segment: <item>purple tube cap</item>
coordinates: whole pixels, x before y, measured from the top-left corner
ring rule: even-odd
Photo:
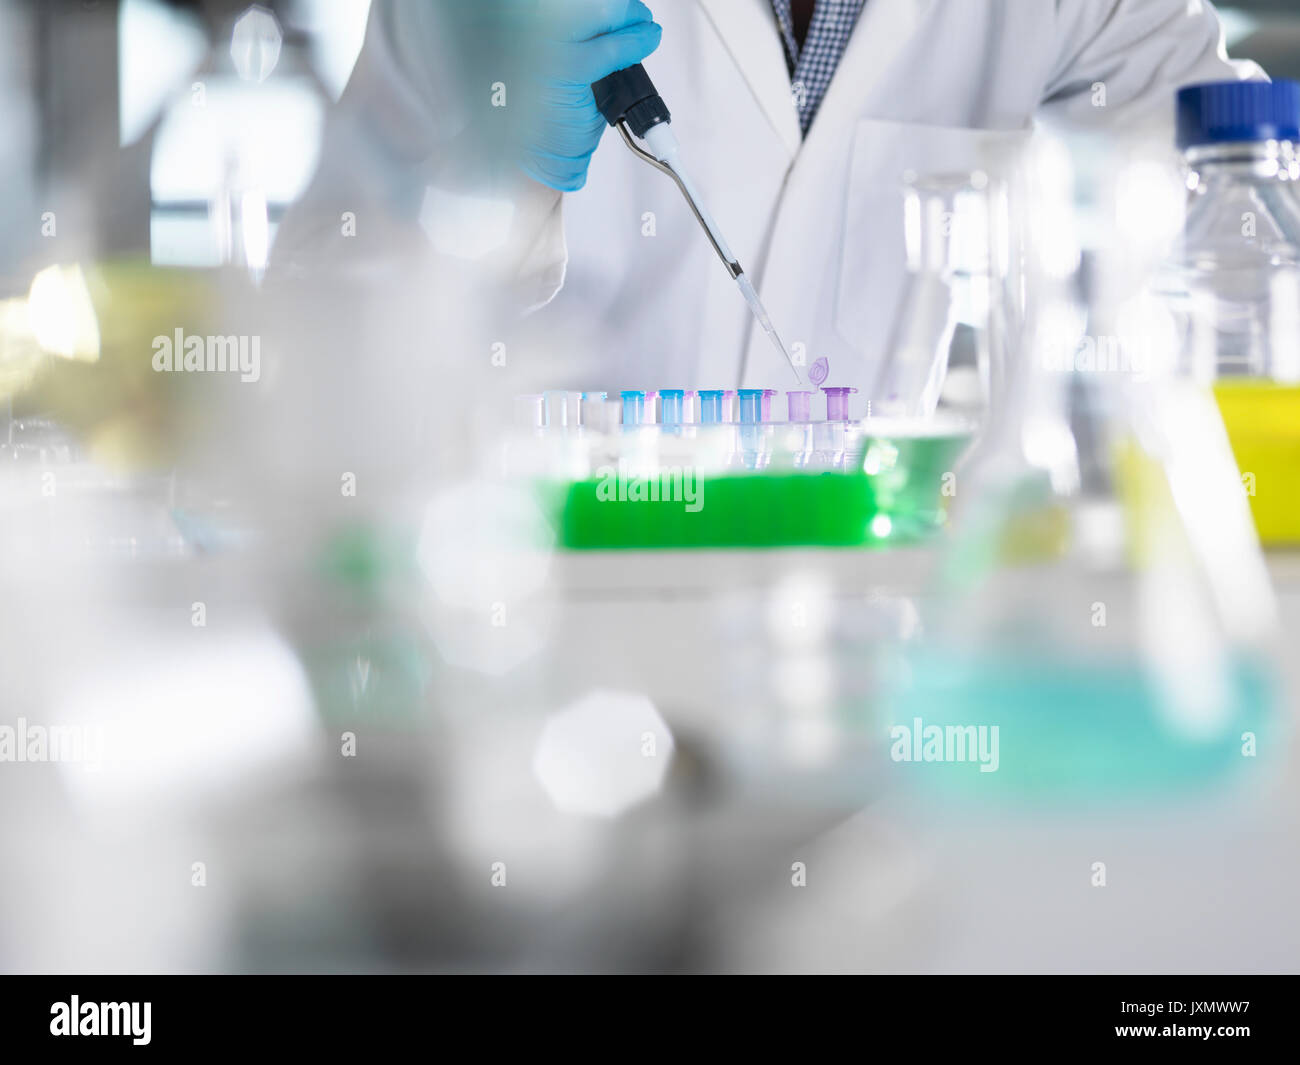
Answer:
[[[858,392],[857,388],[841,387],[827,387],[822,389],[826,396],[828,421],[848,421],[849,396]]]

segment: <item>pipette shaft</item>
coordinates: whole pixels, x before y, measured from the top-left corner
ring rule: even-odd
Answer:
[[[681,160],[679,142],[670,127],[671,115],[643,67],[639,64],[600,81],[592,87],[598,107],[610,125],[618,129],[626,145],[639,157],[674,180],[718,255],[739,287],[757,322],[788,363],[797,380],[801,380],[797,365],[777,333],[758,295],[706,207]],[[645,141],[649,151],[637,142],[638,137]]]

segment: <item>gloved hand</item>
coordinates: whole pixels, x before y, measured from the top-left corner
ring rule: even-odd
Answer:
[[[467,165],[486,165],[497,178],[519,171],[558,191],[575,191],[585,184],[588,166],[607,125],[596,106],[590,85],[615,72],[640,62],[657,49],[663,32],[642,0],[441,0],[436,8],[421,7],[427,0],[399,7],[394,4],[390,31],[410,82],[447,124],[458,128],[457,147]],[[456,84],[453,102],[437,85],[449,80]],[[437,51],[451,59],[452,72]]]
[[[543,36],[532,75],[538,93],[536,107],[529,107],[529,125],[522,131],[523,169],[532,179],[559,191],[576,191],[585,185],[589,164],[607,125],[597,108],[590,85],[615,72],[641,62],[657,49],[663,32],[642,0],[554,0],[541,4],[539,28]]]

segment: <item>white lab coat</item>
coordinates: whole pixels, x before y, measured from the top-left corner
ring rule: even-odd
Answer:
[[[1218,17],[1208,0],[869,0],[808,136],[801,138],[786,62],[769,0],[658,0],[650,5],[664,28],[663,44],[646,65],[670,109],[690,168],[739,259],[748,270],[787,344],[831,361],[832,384],[869,384],[880,362],[904,279],[901,179],[905,171],[954,171],[980,166],[991,138],[1024,135],[1045,117],[1089,125],[1151,123],[1154,137],[1172,142],[1173,90],[1190,82],[1262,76],[1256,67],[1227,60]],[[593,160],[586,188],[566,197],[532,185],[514,206],[516,269],[535,312],[502,333],[516,359],[551,370],[533,376],[552,388],[790,387],[790,374],[759,329],[671,181],[631,155],[611,130]],[[410,57],[435,52],[418,37],[429,24],[406,0],[377,0],[370,33],[344,104],[409,144],[389,144],[390,158],[422,158],[439,134],[420,120],[420,95],[436,91],[436,71],[409,70]]]

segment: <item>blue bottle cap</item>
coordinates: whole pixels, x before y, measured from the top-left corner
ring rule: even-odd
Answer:
[[[1300,141],[1300,81],[1278,80],[1271,82],[1224,82],[1190,86],[1180,90],[1177,97],[1177,142],[1180,149],[1207,145],[1240,142]]]

